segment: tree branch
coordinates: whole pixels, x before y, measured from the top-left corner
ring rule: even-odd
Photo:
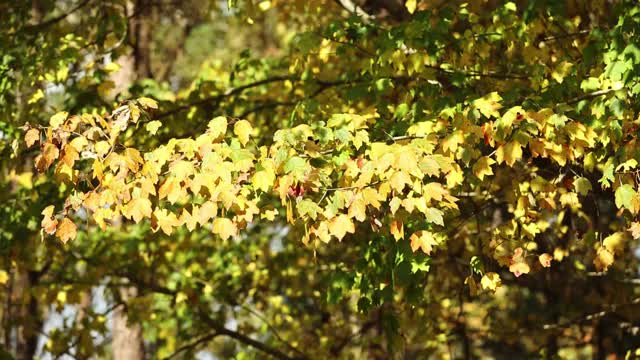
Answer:
[[[65,19],[73,13],[77,11],[90,3],[90,0],[83,0],[77,5],[68,11],[58,16],[37,24],[25,26],[25,30],[38,30],[49,26],[61,21]]]
[[[168,360],[173,358],[180,354],[181,353],[187,350],[191,350],[199,345],[206,343],[212,340],[216,337],[220,335],[217,331],[213,332],[201,337],[195,341],[191,343],[184,345],[179,348],[174,352],[168,356],[164,358],[164,360]]]
[[[224,335],[256,349],[277,359],[284,360],[298,360],[307,359],[307,357],[291,357],[277,349],[271,347],[263,343],[253,339],[245,335],[227,328],[222,324],[221,324],[210,317],[205,312],[199,311],[200,314],[205,323],[213,329],[214,329],[217,335]]]
[[[184,346],[169,357],[170,358],[180,352],[193,347],[210,340],[219,335],[227,336],[233,339],[272,356],[277,359],[284,360],[303,360],[308,358],[302,354],[300,357],[291,357],[279,350],[271,347],[263,343],[253,339],[245,335],[227,328],[222,324],[210,317],[206,312],[201,309],[198,313],[205,323],[215,331],[192,343]],[[118,275],[129,279],[134,285],[143,290],[146,289],[156,292],[175,296],[177,292],[156,284],[145,282],[131,274],[120,272]]]
[[[573,104],[581,101],[590,99],[609,94],[610,93],[616,91],[613,89],[603,89],[605,90],[600,90],[585,94],[581,96],[576,97],[567,101],[567,104]]]
[[[216,103],[225,98],[241,93],[246,90],[252,88],[271,83],[289,80],[295,80],[295,78],[291,76],[276,76],[264,79],[240,86],[227,89],[226,91],[217,95],[205,98],[186,104],[180,106],[155,116],[156,119],[167,117],[188,109],[191,107],[206,104],[212,102]]]

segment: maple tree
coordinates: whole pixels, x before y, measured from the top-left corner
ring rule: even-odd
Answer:
[[[172,358],[208,350],[221,357],[350,358],[524,356],[573,357],[639,354],[638,240],[640,236],[640,202],[637,141],[640,122],[640,6],[628,0],[586,3],[575,1],[386,1],[229,1],[227,9],[216,2],[198,1],[164,7],[143,1],[135,4],[139,11],[128,14],[129,1],[109,0],[94,10],[86,0],[34,23],[32,18],[57,8],[55,1],[41,3],[38,11],[21,4],[0,6],[10,32],[0,36],[0,46],[12,50],[2,59],[0,85],[3,174],[4,198],[11,206],[2,208],[3,267],[0,282],[13,310],[2,310],[4,346],[23,357],[36,351],[18,351],[38,338],[46,307],[76,306],[75,320],[49,332],[42,352],[81,357],[113,351],[91,333],[109,334],[108,313],[126,303],[127,322],[138,324],[151,357]],[[161,19],[191,36],[194,27],[212,26],[213,20],[190,14],[198,9],[227,20],[229,34],[273,30],[273,38],[250,50],[178,69],[198,57],[174,60],[179,80],[169,81],[166,60],[189,49],[148,42],[149,21]],[[131,46],[138,78],[122,90],[116,82]],[[110,306],[103,313],[86,304],[86,299],[101,287]],[[136,288],[134,297],[123,296],[122,288]]]

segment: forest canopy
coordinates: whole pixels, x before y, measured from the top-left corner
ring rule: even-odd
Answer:
[[[640,4],[631,0],[466,0],[228,0],[26,0],[0,2],[0,299],[0,350],[7,359],[221,359],[634,358],[640,355],[640,146]]]

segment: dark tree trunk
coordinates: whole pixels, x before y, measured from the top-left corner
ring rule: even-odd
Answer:
[[[153,15],[151,0],[137,0],[135,5],[133,22],[134,44],[134,49],[133,53],[134,57],[134,65],[138,79],[154,77],[152,75],[151,61],[152,21],[152,13]]]
[[[16,360],[30,360],[34,358],[36,354],[38,341],[38,334],[41,329],[43,324],[39,312],[37,300],[30,290],[38,282],[38,273],[33,271],[18,272],[17,279],[17,285],[15,288],[15,299],[14,303],[18,308],[17,320],[16,333]]]

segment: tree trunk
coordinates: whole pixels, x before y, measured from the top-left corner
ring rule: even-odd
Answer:
[[[92,340],[90,332],[90,329],[86,328],[84,323],[86,318],[88,317],[88,313],[92,305],[92,300],[91,287],[89,289],[81,293],[80,303],[77,311],[76,320],[77,327],[82,330],[80,333],[80,338],[76,347],[76,352],[75,356],[77,360],[86,360],[90,358],[93,350],[92,345]]]
[[[134,46],[134,58],[136,73],[139,79],[148,78],[152,78],[151,59],[151,45],[152,39],[151,24],[153,20],[152,17],[152,3],[148,0],[136,0],[135,11],[133,21],[134,35],[135,39]]]
[[[142,328],[140,324],[128,323],[127,314],[127,309],[125,305],[121,304],[113,311],[113,341],[112,343],[114,360],[140,360],[144,359],[144,349],[142,333]],[[133,287],[121,289],[120,293],[123,303],[128,300],[137,296],[137,289]]]
[[[31,287],[37,283],[38,279],[37,272],[24,270],[17,273],[17,282],[14,294],[15,297],[13,302],[18,308],[18,313],[16,327],[16,360],[30,360],[34,358],[36,354],[38,341],[38,333],[42,327],[42,319],[40,318],[37,300],[31,292]]]

